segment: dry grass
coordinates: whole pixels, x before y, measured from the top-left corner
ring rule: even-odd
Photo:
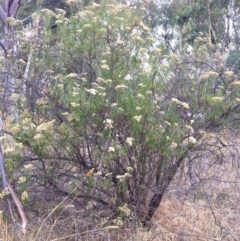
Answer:
[[[237,214],[232,211],[230,206],[211,209],[205,201],[199,200],[195,202],[183,202],[175,197],[165,199],[154,216],[152,229],[148,231],[140,227],[135,228],[130,226],[124,228],[114,229],[114,227],[89,229],[84,232],[77,232],[77,227],[74,228],[74,221],[70,226],[68,222],[71,221],[66,217],[62,220],[60,215],[52,222],[46,219],[44,220],[40,220],[34,224],[30,225],[26,236],[24,237],[20,231],[10,224],[2,219],[1,220],[2,239],[7,241],[16,240],[23,241],[58,240],[67,240],[71,241],[80,240],[100,240],[131,240],[148,241],[152,240],[159,241],[200,241],[213,240],[217,241],[224,240],[239,240],[240,236],[240,228]],[[63,226],[67,226],[70,230],[65,230]],[[75,223],[79,223],[76,217]]]

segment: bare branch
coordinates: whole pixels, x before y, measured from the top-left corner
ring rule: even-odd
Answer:
[[[6,14],[3,9],[1,5],[0,7],[0,19],[3,25],[7,24],[6,23]]]
[[[12,2],[10,6],[9,12],[9,16],[14,17],[15,17],[19,8],[21,4],[21,0],[12,0]]]
[[[1,40],[0,43],[0,48],[1,46],[3,50],[6,56],[7,52],[7,51],[5,46],[3,42]]]
[[[5,169],[4,164],[4,159],[3,154],[2,145],[0,145],[0,168],[2,175],[2,181],[3,189],[7,188],[7,182]],[[1,116],[0,118],[0,129],[2,132],[3,128],[3,121]]]
[[[8,181],[6,175],[5,167],[4,162],[4,157],[2,145],[0,145],[0,168],[2,176],[2,179],[3,189],[8,189],[10,193],[17,208],[22,220],[22,225],[19,224],[16,220],[13,214],[12,209],[11,203],[8,197],[7,200],[7,201],[11,217],[14,223],[15,223],[22,228],[23,233],[25,234],[26,230],[27,220],[21,204],[18,198],[11,185]],[[3,130],[3,122],[1,117],[0,120],[0,130]]]
[[[8,17],[9,2],[9,0],[4,0],[5,4],[5,12]]]
[[[22,220],[22,225],[21,225],[17,222],[15,221],[17,220],[12,220],[21,227],[24,234],[25,234],[26,230],[27,220],[25,214],[23,210],[22,205],[13,189],[10,183],[7,180],[7,185],[9,192],[10,192],[14,202],[17,208]]]

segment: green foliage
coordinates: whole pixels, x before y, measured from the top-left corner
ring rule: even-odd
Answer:
[[[24,145],[30,156],[34,157],[34,165],[37,171],[34,177],[43,186],[49,186],[58,190],[60,186],[67,193],[72,193],[73,189],[77,190],[74,194],[80,193],[87,201],[94,198],[103,203],[114,202],[123,217],[129,216],[128,209],[134,210],[146,202],[146,193],[149,186],[157,193],[164,193],[179,168],[189,154],[202,149],[201,143],[198,142],[206,132],[211,132],[212,128],[222,128],[232,121],[231,111],[237,106],[239,90],[234,74],[229,71],[223,73],[221,65],[224,61],[218,52],[213,51],[214,46],[203,35],[193,39],[193,50],[189,53],[189,45],[185,44],[175,53],[168,53],[165,40],[161,38],[157,40],[146,25],[142,22],[144,10],[128,7],[124,5],[112,5],[104,1],[100,4],[95,3],[78,12],[76,3],[72,2],[75,11],[68,19],[65,12],[57,9],[55,13],[49,10],[43,10],[43,30],[41,37],[31,43],[27,52],[29,64],[28,81],[22,88],[17,89],[12,98],[17,118],[11,124],[11,130],[17,143]],[[174,6],[177,12],[176,24],[195,32],[189,18],[206,18],[206,14],[200,15],[205,8],[199,0],[194,9]],[[57,25],[57,31],[52,31],[50,27],[54,21]],[[28,41],[20,36],[24,50]],[[13,56],[12,64],[20,56]],[[74,187],[67,183],[74,181]],[[157,206],[149,206],[154,211]],[[19,76],[17,71],[12,75]],[[157,205],[161,202],[160,196]],[[150,210],[149,216],[153,216]]]

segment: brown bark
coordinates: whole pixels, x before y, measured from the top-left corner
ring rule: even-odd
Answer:
[[[150,222],[151,221],[154,214],[159,206],[166,191],[169,185],[173,179],[178,169],[181,165],[185,157],[185,155],[182,156],[184,157],[179,158],[177,162],[172,166],[171,165],[168,169],[168,173],[162,173],[163,176],[160,179],[156,184],[159,188],[160,189],[156,192],[154,194],[148,206],[148,212],[143,222],[142,222],[144,227],[149,226]]]

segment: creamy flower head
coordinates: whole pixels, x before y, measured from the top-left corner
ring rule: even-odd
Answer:
[[[114,128],[113,127],[113,121],[110,119],[106,119],[106,121],[105,119],[103,123],[105,124],[105,128],[110,129]]]
[[[64,89],[64,85],[62,84],[58,84],[57,87],[62,90]]]
[[[32,164],[27,164],[23,166],[25,167],[24,168],[27,170],[32,170],[33,166]]]
[[[79,76],[75,73],[71,73],[66,76],[68,78],[77,78]]]
[[[115,88],[115,90],[122,90],[127,89],[129,88],[125,85],[117,85]]]
[[[173,97],[171,101],[177,104],[181,103],[181,101],[177,100],[179,99],[174,98]]]
[[[117,175],[116,178],[119,179],[120,182],[124,181],[126,179],[131,177],[131,174],[130,173],[126,173],[123,175]]]
[[[41,12],[43,12],[45,14],[53,17],[57,15],[52,11],[48,9],[42,9]]]
[[[89,16],[94,16],[94,13],[90,11],[86,10],[85,9],[84,13]]]
[[[20,177],[19,178],[18,182],[19,184],[23,183],[27,181],[26,178],[27,177],[22,176]]]
[[[18,123],[11,128],[11,131],[13,134],[17,134],[20,130],[20,125]]]
[[[124,45],[124,41],[122,40],[117,40],[116,43],[116,45]]]
[[[192,136],[189,137],[183,140],[182,145],[186,146],[191,145],[193,145],[197,143],[197,140]]]
[[[4,153],[5,151],[5,155],[6,154],[14,152],[14,149],[12,148],[8,148],[6,149],[5,149]]]
[[[184,102],[181,101],[175,98],[172,98],[171,100],[172,102],[182,106],[183,108],[188,109],[189,109],[189,107],[188,103]]]
[[[40,140],[42,138],[42,134],[39,133],[37,134],[32,138],[35,140]]]
[[[76,30],[77,35],[78,34],[80,34],[84,31],[81,29],[80,29]]]
[[[86,89],[84,90],[92,95],[95,95],[99,92],[95,89],[91,88],[92,89]]]
[[[141,115],[139,116],[135,116],[133,117],[137,122],[141,122],[140,121],[142,117]]]
[[[139,52],[146,52],[149,51],[145,48],[139,48]]]
[[[183,108],[184,106],[185,109],[189,109],[189,107],[188,103],[184,102],[181,102],[180,106],[181,104]]]
[[[132,79],[132,78],[130,74],[127,74],[124,79],[127,81],[133,80]]]
[[[132,172],[133,170],[133,168],[132,167],[128,167],[126,168],[127,172]]]
[[[28,200],[29,198],[27,191],[24,191],[21,196],[21,200],[24,201]]]
[[[109,147],[108,150],[108,152],[115,152],[115,148],[113,147]]]
[[[106,82],[105,79],[99,77],[95,80],[100,83],[105,83]]]
[[[192,126],[188,125],[185,125],[186,130],[191,134],[195,133],[194,132],[194,128],[193,130]]]
[[[217,72],[213,71],[209,71],[208,73],[210,77],[218,77],[219,75]]]
[[[135,34],[137,35],[133,36],[135,40],[139,41],[140,42],[144,41],[143,40],[140,35]]]
[[[95,176],[101,176],[102,174],[102,172],[98,171],[98,172],[93,175]]]
[[[167,121],[164,121],[166,125],[171,126],[171,123]]]
[[[73,107],[77,107],[81,105],[80,104],[75,102],[71,102],[71,106]]]
[[[226,77],[230,78],[234,76],[234,72],[230,71],[225,71],[224,73]]]
[[[74,92],[73,90],[72,95],[73,97],[78,96],[78,92]]]
[[[19,59],[17,62],[18,64],[25,65],[26,63],[23,59]]]
[[[231,85],[236,86],[240,86],[240,81],[235,81],[230,84]]]
[[[106,79],[106,83],[112,83],[112,80],[110,79]]]
[[[100,7],[100,4],[94,3],[92,3],[92,6],[96,7]]]
[[[132,143],[134,139],[135,138],[129,137],[126,139],[126,143],[130,146],[132,146],[133,143]]]
[[[176,148],[178,145],[177,143],[173,142],[170,144],[170,149],[172,149],[172,150]]]
[[[191,138],[190,136],[188,140],[190,144],[196,144],[197,142],[197,140],[193,137],[191,135]]]
[[[120,17],[114,17],[114,19],[120,21],[124,21],[124,18]]]
[[[61,14],[64,15],[66,14],[66,11],[62,9],[58,8],[55,8],[56,11]]]
[[[118,104],[117,103],[113,103],[112,102],[111,107],[116,107]]]
[[[107,64],[103,64],[102,66],[101,64],[101,68],[105,70],[109,70],[110,69],[108,65]]]
[[[40,133],[40,132],[44,131],[48,131],[48,130],[52,129],[55,122],[55,120],[53,120],[51,121],[42,123],[36,128],[36,132]]]
[[[55,24],[59,25],[65,23],[61,20],[59,19],[55,21]]]
[[[0,199],[1,199],[5,196],[10,194],[10,193],[7,187],[0,193]]]
[[[220,97],[216,96],[217,97],[212,97],[211,100],[218,102],[222,102],[224,99],[224,97]]]
[[[88,29],[86,28],[91,28],[93,26],[90,24],[87,24],[83,25],[83,28]]]
[[[12,17],[7,17],[7,20],[10,25],[15,25],[13,26],[21,25],[24,23],[20,20],[15,19]]]
[[[146,98],[143,96],[145,95],[143,95],[139,93],[137,94],[137,98],[142,99]]]
[[[125,204],[121,207],[119,207],[119,209],[125,216],[129,217],[131,215],[131,211],[128,207],[127,204]]]
[[[201,75],[200,78],[202,80],[206,80],[210,78],[215,78],[219,76],[220,75],[216,72],[214,71],[211,71],[207,72]]]

